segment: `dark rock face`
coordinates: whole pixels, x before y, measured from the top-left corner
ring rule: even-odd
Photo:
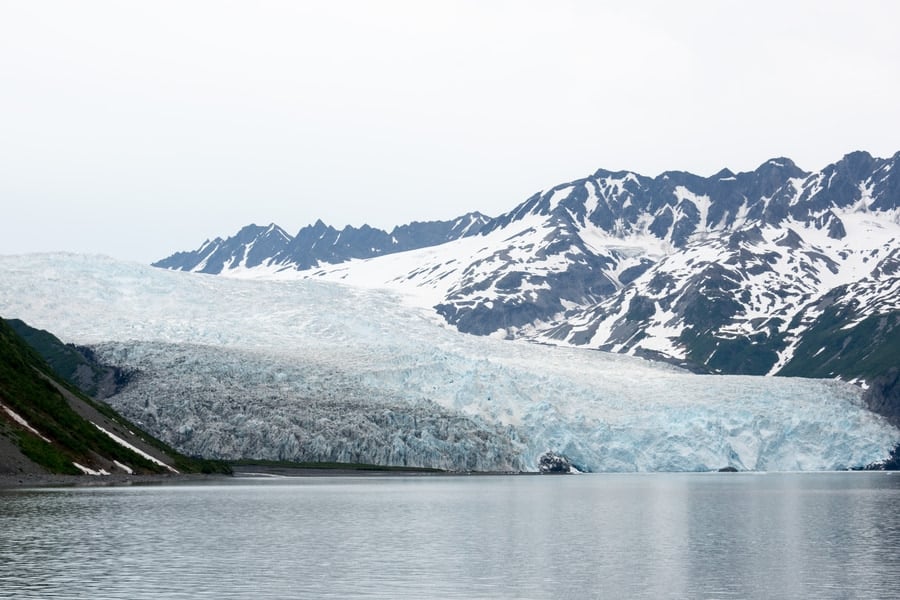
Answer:
[[[280,264],[293,263],[297,269],[306,269],[318,266],[320,262],[337,263],[356,258],[368,258],[389,252],[393,245],[391,237],[387,232],[364,225],[359,228],[348,226],[342,230],[338,230],[318,220],[315,224],[301,229],[282,252],[273,257],[273,262]]]
[[[200,248],[192,252],[180,252],[152,264],[157,267],[175,270],[193,271],[210,274],[217,274],[227,269],[242,266],[249,268],[258,267],[272,257],[281,254],[286,248],[291,238],[285,231],[273,224],[266,227],[251,225],[244,227],[235,235],[227,239],[217,238],[211,241],[207,240]]]
[[[548,451],[539,458],[539,469],[541,474],[563,474],[572,472],[572,466],[569,460],[564,456],[553,451]]]
[[[882,461],[876,463],[870,464],[865,467],[865,470],[871,470],[900,471],[900,444],[897,444],[891,452],[888,458]]]
[[[900,311],[892,291],[898,268],[896,240],[874,250],[849,239],[844,215],[859,212],[874,220],[893,218],[881,212],[900,208],[900,152],[889,160],[877,159],[865,153],[854,153],[818,173],[804,173],[786,159],[772,159],[752,173],[720,172],[708,180],[682,173],[666,173],[652,181],[634,177],[630,207],[638,206],[649,232],[672,243],[678,249],[647,268],[641,278],[619,280],[621,287],[594,306],[571,311],[534,338],[654,357],[678,364],[678,356],[693,368],[713,372],[763,375],[774,371],[783,375],[829,377],[869,381],[891,367],[900,367],[896,360]],[[845,265],[859,259],[872,265],[872,271],[854,283],[830,289],[822,282],[844,274]],[[670,349],[661,353],[641,345],[662,330],[667,336]],[[847,245],[847,250],[833,252],[817,246],[820,232]],[[618,230],[631,228],[626,211],[614,212]],[[891,415],[889,395],[876,401],[882,414]],[[693,209],[703,206],[699,220]],[[624,187],[613,191],[624,198]],[[644,198],[652,188],[655,199]],[[598,172],[599,179],[610,174]]]
[[[900,427],[900,367],[893,367],[886,372],[874,378],[865,394],[864,399],[870,410],[884,416],[895,426]]]
[[[554,273],[550,276],[530,272],[526,265],[523,270],[498,270],[484,277],[464,278],[462,284],[442,303],[435,306],[436,311],[460,331],[477,335],[486,335],[502,329],[513,330],[564,311],[564,302],[583,303],[603,298],[616,291],[616,284],[603,272],[608,262],[605,258],[588,256],[583,259],[587,264],[572,261],[566,270]],[[484,292],[492,288],[494,293],[489,302],[469,300],[474,297],[485,297]],[[570,251],[568,246],[556,256],[564,256]],[[523,286],[531,290],[526,297],[521,292]]]
[[[816,173],[804,172],[786,157],[773,158],[752,171],[737,173],[724,169],[709,178],[672,170],[652,178],[629,172],[601,171],[533,195],[510,211],[493,219],[474,213],[452,221],[403,225],[387,232],[369,227],[335,229],[319,221],[292,237],[274,228],[247,227],[232,239],[211,241],[195,253],[178,253],[156,266],[215,273],[238,266],[311,270],[322,264],[379,256],[471,236],[484,240],[485,247],[477,255],[457,257],[455,247],[435,262],[420,266],[420,272],[439,272],[445,286],[433,308],[461,332],[590,347],[665,360],[699,371],[757,375],[768,374],[832,377],[868,382],[900,363],[883,358],[899,351],[900,315],[892,280],[900,276],[900,253],[894,239],[878,249],[856,244],[858,213],[876,221],[900,207],[900,151],[888,160],[855,151]],[[891,401],[874,397],[871,403],[889,415]],[[855,282],[847,284],[842,268],[851,263]],[[848,250],[836,250],[821,239],[847,244]],[[863,263],[871,274],[856,272]]]
[[[529,298],[503,298],[509,283],[502,270],[480,274],[476,279],[464,281],[436,309],[447,321],[466,333],[485,334],[519,328],[538,322],[549,323],[548,339],[626,352],[644,337],[642,322],[633,315],[604,330],[613,332],[603,344],[595,340],[596,326],[571,327],[574,320],[589,323],[596,318],[567,308],[575,304],[596,312],[597,320],[624,313],[625,307],[654,307],[630,288],[643,273],[654,272],[651,290],[661,296],[660,310],[672,310],[686,332],[682,340],[697,339],[729,326],[753,299],[745,287],[748,277],[779,281],[783,262],[800,273],[791,284],[798,303],[810,299],[809,288],[800,279],[821,280],[822,268],[834,275],[840,266],[831,258],[814,250],[798,232],[814,229],[837,241],[849,235],[839,212],[852,209],[862,200],[860,188],[872,189],[869,209],[887,210],[900,207],[900,158],[876,159],[864,152],[850,154],[819,173],[806,173],[787,158],[771,159],[752,172],[734,174],[726,169],[708,178],[681,172],[667,172],[652,179],[634,173],[599,170],[589,177],[562,184],[531,197],[511,211],[486,224],[482,232],[515,231],[516,223],[541,219],[554,235],[532,251],[535,258],[554,256],[567,265],[548,273],[533,272],[516,280],[540,289]],[[790,316],[776,314],[759,322],[766,339],[717,338],[697,363],[697,356],[685,356],[700,366],[712,356],[715,364],[705,365],[709,370],[750,374],[767,374],[785,345],[782,326]],[[721,246],[715,262],[697,262],[674,278],[646,256],[631,267],[620,254],[586,245],[584,232],[596,227],[614,239],[643,234],[669,242],[677,253],[707,241]],[[785,289],[776,284],[761,291],[775,305],[789,303]],[[781,231],[774,250],[766,232],[774,228]],[[761,346],[764,356],[753,356],[755,348]],[[615,308],[604,301],[619,302]]]
[[[157,262],[153,266],[167,269],[217,274],[237,267],[252,268],[264,265],[278,265],[299,270],[314,268],[323,263],[338,263],[357,258],[367,258],[440,244],[460,238],[478,234],[489,218],[476,212],[448,221],[416,222],[396,227],[390,232],[364,225],[358,228],[349,225],[340,231],[320,221],[302,228],[292,237],[274,223],[266,227],[251,225],[242,228],[236,235],[226,239],[218,238],[204,243],[198,250],[191,252],[179,252]]]
[[[897,377],[900,369],[900,312],[896,310],[866,315],[861,310],[862,306],[855,298],[872,297],[887,281],[877,278],[872,280],[864,279],[852,285],[837,287],[801,312],[792,321],[788,327],[806,326],[804,334],[797,344],[791,359],[780,371],[781,375],[830,378],[839,376],[846,380],[863,380],[870,383],[865,398],[870,409],[886,417],[900,427],[900,382]],[[896,298],[887,286],[886,298]]]
[[[5,321],[18,335],[39,353],[58,376],[73,384],[93,398],[102,400],[111,396],[122,390],[136,374],[120,368],[104,364],[98,360],[93,350],[87,347],[65,344],[49,332],[31,327],[19,319],[11,319]]]

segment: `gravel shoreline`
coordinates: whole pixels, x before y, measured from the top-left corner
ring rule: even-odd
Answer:
[[[105,476],[45,474],[30,474],[0,474],[0,490],[10,489],[60,487],[88,487],[111,486],[148,485],[165,485],[230,480],[231,476],[223,475],[189,474],[130,475],[126,474],[113,474]]]
[[[120,473],[101,476],[24,473],[14,474],[0,474],[0,490],[9,489],[63,487],[85,487],[147,485],[171,485],[197,483],[233,482],[239,479],[329,477],[401,477],[482,476],[488,475],[501,476],[522,475],[531,473],[492,472],[444,472],[407,470],[336,468],[249,466],[235,466],[233,475],[219,474],[161,474],[131,475]]]

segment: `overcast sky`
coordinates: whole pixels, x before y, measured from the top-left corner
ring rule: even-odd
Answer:
[[[62,250],[97,253],[146,263],[199,245],[207,238],[231,235],[244,224],[277,222],[291,233],[319,218],[337,227],[367,224],[385,228],[415,220],[448,219],[475,209],[496,217],[536,192],[604,168],[632,170],[651,177],[670,169],[710,175],[724,167],[747,172],[773,156],[789,156],[803,169],[817,170],[858,148],[886,158],[900,149],[900,1],[599,2],[595,1],[245,1],[0,1],[0,254]]]

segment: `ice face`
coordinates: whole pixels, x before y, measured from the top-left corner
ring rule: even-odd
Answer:
[[[467,336],[440,324],[426,311],[406,306],[390,293],[312,281],[247,281],[160,270],[103,258],[72,255],[0,256],[0,314],[56,333],[63,341],[94,346],[104,361],[141,371],[135,381],[109,403],[187,453],[226,458],[247,457],[402,464],[464,470],[535,470],[538,457],[549,449],[565,454],[580,470],[605,471],[706,470],[732,465],[742,469],[777,470],[839,469],[879,460],[900,437],[900,432],[860,406],[858,388],[834,381],[728,376],[700,376],[632,357]]]

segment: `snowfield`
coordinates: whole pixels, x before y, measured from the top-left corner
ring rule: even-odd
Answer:
[[[730,376],[701,376],[629,356],[464,335],[436,321],[433,311],[409,305],[392,292],[311,280],[246,280],[167,271],[96,256],[57,254],[0,257],[0,314],[52,332],[66,342],[93,346],[104,361],[140,372],[122,392],[107,401],[183,452],[211,457],[327,460],[435,467],[456,470],[535,470],[540,454],[551,449],[566,455],[582,471],[656,471],[717,469],[725,466],[768,471],[841,469],[880,460],[900,438],[900,432],[861,406],[859,388],[836,381]]]

